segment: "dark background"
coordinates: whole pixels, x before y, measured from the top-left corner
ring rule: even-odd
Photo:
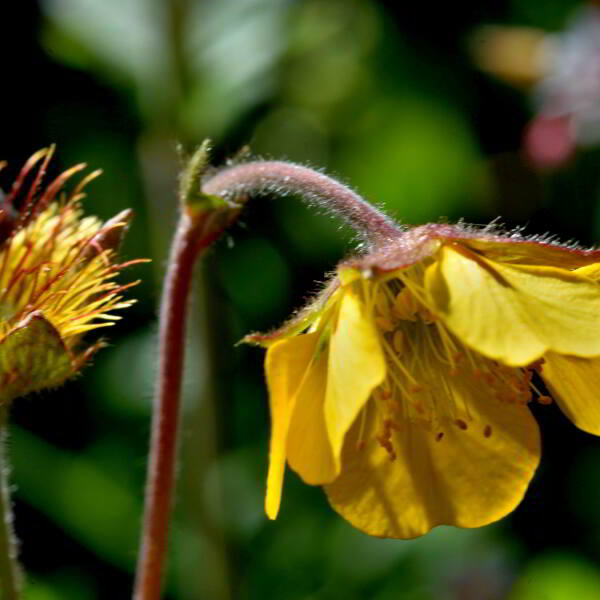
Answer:
[[[0,158],[10,162],[0,178],[5,191],[25,159],[38,148],[57,143],[53,174],[81,161],[106,172],[88,187],[85,209],[106,219],[127,206],[137,214],[123,251],[124,258],[152,257],[152,265],[132,269],[123,278],[144,278],[132,293],[139,301],[109,333],[109,346],[82,375],[59,390],[18,400],[12,409],[11,440],[16,526],[28,582],[25,600],[105,600],[129,596],[137,549],[156,351],[156,313],[168,245],[175,221],[179,142],[188,150],[210,136],[217,164],[249,144],[253,153],[311,164],[339,177],[404,222],[414,224],[445,219],[485,223],[499,216],[509,226],[524,226],[530,234],[549,231],[589,246],[600,240],[600,150],[583,148],[558,169],[537,169],[521,152],[523,129],[535,113],[529,92],[498,81],[476,69],[467,48],[469,36],[483,24],[526,25],[559,32],[579,4],[566,0],[522,0],[431,4],[340,0],[177,0],[40,0],[9,3],[3,8]],[[182,428],[183,445],[168,578],[169,597],[181,599],[501,599],[600,599],[600,440],[580,432],[553,407],[533,407],[542,427],[543,461],[521,506],[502,522],[476,531],[441,528],[415,541],[376,540],[353,530],[330,510],[320,489],[307,487],[288,471],[280,517],[273,524],[262,514],[269,424],[260,350],[233,345],[248,331],[274,327],[302,303],[352,246],[352,234],[290,199],[262,199],[250,205],[241,222],[210,252],[198,274],[192,310]]]

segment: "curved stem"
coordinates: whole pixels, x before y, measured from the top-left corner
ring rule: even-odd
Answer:
[[[374,247],[398,236],[402,229],[391,219],[346,186],[328,176],[303,166],[281,161],[254,161],[225,168],[203,182],[202,191],[206,194],[227,197],[234,199],[241,196],[253,196],[262,194],[297,195],[303,200],[341,217]]]
[[[156,391],[154,401],[143,527],[133,598],[137,600],[159,600],[163,567],[167,544],[168,525],[174,481],[179,420],[179,403],[184,355],[184,335],[187,304],[195,261],[202,249],[207,247],[220,235],[221,229],[202,236],[204,223],[195,223],[185,213],[181,217],[172,245],[161,303],[159,330],[159,362]]]
[[[182,179],[181,194],[184,209],[172,244],[161,304],[159,334],[159,368],[153,410],[150,452],[148,465],[142,537],[133,596],[134,600],[159,600],[160,594],[175,474],[180,395],[184,354],[184,337],[187,303],[194,263],[200,252],[214,242],[238,215],[244,202],[227,203],[223,207],[211,202],[216,196],[235,201],[262,194],[297,195],[302,199],[341,216],[374,246],[396,237],[402,230],[391,220],[344,185],[320,173],[304,167],[279,161],[252,162],[227,168],[202,182],[200,205],[194,205],[194,196],[205,162],[207,148],[201,147],[189,163]]]
[[[0,587],[2,600],[18,600],[21,595],[21,587],[22,579],[21,570],[17,560],[17,543],[13,527],[13,519],[10,498],[10,488],[8,480],[9,474],[9,468],[5,453],[7,437],[8,406],[0,406]]]

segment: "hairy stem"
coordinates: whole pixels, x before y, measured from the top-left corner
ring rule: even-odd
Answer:
[[[204,229],[183,213],[172,244],[161,304],[159,330],[159,363],[153,413],[142,536],[133,599],[138,600],[156,600],[160,598],[161,584],[167,544],[168,527],[171,511],[172,492],[174,487],[178,429],[179,425],[179,405],[184,355],[184,337],[186,312],[194,264],[201,250],[209,246],[220,234],[221,230],[203,235]]]
[[[328,176],[303,166],[281,161],[255,161],[232,166],[219,171],[214,175],[203,182],[202,191],[207,194],[226,197],[232,200],[245,196],[254,196],[263,194],[294,195],[308,203],[340,217],[374,247],[398,236],[402,229],[392,220],[349,188]]]
[[[184,172],[180,191],[184,208],[171,249],[160,309],[158,378],[154,402],[142,536],[133,596],[134,600],[159,600],[160,596],[175,475],[180,396],[184,355],[184,335],[187,304],[194,264],[200,252],[218,238],[226,227],[234,221],[247,197],[270,193],[299,196],[303,200],[340,216],[358,231],[373,246],[380,245],[402,232],[399,226],[344,185],[320,173],[304,167],[279,161],[252,162],[230,167],[203,181],[199,195],[200,205],[194,202],[195,191],[199,186],[208,148],[204,146],[197,151]],[[229,201],[225,205],[215,204],[210,197],[217,196]]]
[[[17,543],[13,527],[13,517],[11,507],[9,480],[9,467],[6,455],[8,406],[0,406],[0,588],[2,600],[18,600],[21,596],[21,587],[22,579],[21,570],[17,560]]]

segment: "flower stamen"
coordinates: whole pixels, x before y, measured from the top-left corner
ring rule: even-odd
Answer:
[[[482,381],[491,388],[490,401],[511,404],[527,404],[535,393],[541,403],[549,402],[531,382],[533,373],[541,371],[542,359],[524,368],[508,367],[473,351],[454,336],[427,306],[425,288],[420,284],[425,270],[412,268],[368,282],[363,279],[360,289],[367,310],[376,328],[387,365],[387,373],[384,382],[374,390],[369,401],[361,412],[357,449],[363,448],[368,405],[376,409],[377,429],[376,441],[388,454],[391,461],[396,458],[394,438],[401,431],[400,422],[407,421],[431,432],[436,443],[444,438],[444,427],[453,426],[465,432],[475,420],[467,399],[480,392]],[[483,437],[487,439],[492,436],[492,426],[487,423],[482,426]]]

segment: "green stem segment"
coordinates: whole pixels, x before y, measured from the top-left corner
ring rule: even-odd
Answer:
[[[17,543],[13,527],[13,517],[11,508],[9,478],[10,471],[6,455],[8,406],[0,406],[0,599],[5,600],[17,600],[21,597],[22,579],[21,570],[17,560]]]

